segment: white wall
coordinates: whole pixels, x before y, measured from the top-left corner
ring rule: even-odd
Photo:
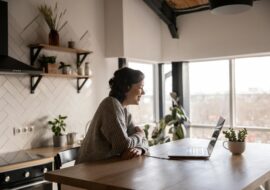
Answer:
[[[7,75],[0,75],[0,152],[12,151],[51,144],[52,133],[47,126],[47,121],[60,114],[67,115],[67,132],[75,131],[82,135],[85,129],[85,125],[89,119],[91,119],[100,101],[107,96],[109,90],[108,85],[108,81],[116,67],[110,63],[111,61],[105,60],[104,7],[104,0],[65,0],[59,2],[59,8],[67,8],[67,13],[64,19],[68,20],[68,24],[60,33],[61,45],[66,46],[68,40],[74,40],[78,48],[82,48],[95,52],[86,58],[90,63],[93,74],[93,78],[85,84],[79,95],[76,91],[76,80],[63,78],[45,77],[42,79],[34,94],[30,94],[29,88],[30,84],[29,76]],[[29,50],[26,46],[31,43],[47,43],[48,33],[48,28],[41,17],[36,20],[28,27],[25,27],[39,14],[36,6],[44,1],[28,0],[9,0],[9,55],[22,61],[29,64]],[[63,61],[73,64],[76,60],[75,54],[53,52],[47,51],[46,54],[57,55],[57,61]],[[35,128],[33,133],[24,134],[13,136],[13,128],[26,127],[34,124]],[[80,40],[81,36],[87,32],[84,38]],[[46,3],[53,3],[56,1],[45,1]]]
[[[106,57],[110,58],[111,57],[123,57],[124,53],[124,40],[123,35],[124,31],[123,26],[123,4],[122,0],[106,0],[105,3],[105,25],[106,45]]]
[[[106,57],[122,57],[134,59],[138,60],[159,61],[161,60],[162,47],[161,40],[161,22],[157,15],[141,0],[105,0],[105,5],[106,13],[105,11],[106,34]]]
[[[76,91],[76,80],[63,78],[43,77],[34,94],[29,93],[30,80],[28,76],[8,75],[0,75],[0,152],[12,151],[34,147],[45,146],[52,143],[52,133],[47,125],[47,121],[52,119],[59,114],[68,115],[67,124],[67,132],[77,132],[81,135],[84,134],[87,121],[91,119],[101,100],[108,95],[109,90],[108,81],[118,66],[116,57],[122,57],[151,60],[160,60],[161,56],[161,40],[160,21],[156,15],[149,9],[143,1],[134,0],[124,1],[100,0],[64,0],[59,2],[58,7],[62,10],[66,8],[67,12],[64,18],[69,22],[60,33],[60,42],[61,46],[67,46],[67,41],[72,40],[76,42],[76,47],[89,50],[94,52],[84,61],[89,61],[93,74],[93,78],[85,84],[79,95]],[[9,55],[17,59],[29,64],[29,49],[27,45],[33,43],[47,43],[49,30],[42,17],[32,21],[39,14],[37,6],[45,1],[27,0],[9,0]],[[74,54],[51,51],[42,51],[42,53],[57,56],[57,62],[63,61],[67,63],[74,64],[76,60],[76,56]],[[32,126],[33,124],[35,128],[33,133],[24,134],[13,136],[13,129],[18,128]],[[44,2],[54,5],[54,0]],[[109,59],[105,59],[105,57],[113,57]],[[112,11],[107,9],[113,7]],[[80,38],[85,34],[83,39]]]
[[[123,0],[124,22],[124,37],[125,57],[146,60],[155,61],[159,62],[161,59],[162,48],[161,39],[161,21],[157,15],[150,9],[144,1],[132,0],[127,0],[129,1]]]
[[[177,23],[179,35],[179,39],[172,39],[165,24],[162,24],[163,38],[162,36],[163,46],[163,60],[173,60],[178,61],[185,60],[200,59],[216,57],[221,57],[239,55],[252,54],[257,53],[270,52],[270,40],[269,36],[270,32],[270,24],[269,20],[270,16],[270,0],[261,0],[255,2],[251,10],[250,11],[235,15],[214,15],[209,12],[211,11],[206,11],[184,15],[177,17]]]

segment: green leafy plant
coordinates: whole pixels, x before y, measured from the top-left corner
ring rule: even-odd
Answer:
[[[55,64],[56,60],[56,56],[47,56],[43,54],[43,55],[40,56],[38,60],[39,64],[40,62],[40,67],[44,69],[47,74],[49,70],[49,68],[48,70],[49,66],[48,64]]]
[[[229,128],[227,131],[223,131],[223,134],[225,134],[225,139],[226,137],[229,141],[234,142],[244,142],[246,138],[248,133],[247,134],[247,130],[248,129],[244,128],[238,131],[238,133],[236,133],[236,132],[233,128]]]
[[[57,117],[53,119],[55,120],[49,121],[48,120],[48,124],[51,128],[51,129],[55,136],[62,136],[63,134],[62,132],[66,130],[66,126],[65,119],[67,119],[67,116],[58,115],[60,116]]]
[[[53,63],[52,64],[56,62],[56,56],[47,56],[43,54],[39,57],[38,62],[41,63],[43,65],[45,65],[49,63]]]
[[[69,64],[65,64],[64,62],[60,62],[60,67],[59,65],[58,69],[62,69],[66,67],[71,67],[71,65]]]
[[[148,140],[149,146],[151,146],[168,142],[172,140],[176,140],[184,138],[186,133],[185,124],[189,122],[189,120],[183,108],[179,103],[179,98],[175,92],[170,93],[173,102],[173,106],[170,109],[171,113],[167,115],[159,121],[158,125],[154,128],[150,136],[149,132],[150,130],[150,125],[148,124],[144,126],[144,130],[146,137]],[[168,130],[169,134],[172,134],[170,138],[170,136],[166,134],[166,130],[169,126]]]
[[[60,31],[67,23],[67,21],[61,24],[61,21],[64,16],[66,13],[66,9],[63,10],[65,11],[60,12],[60,15],[58,12],[58,4],[56,1],[54,8],[45,4],[38,6],[38,9],[40,13],[41,13],[50,29],[53,30]]]

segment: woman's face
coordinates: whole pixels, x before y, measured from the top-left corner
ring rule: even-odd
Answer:
[[[138,105],[140,100],[141,96],[145,94],[144,89],[143,91],[144,84],[144,80],[142,80],[142,81],[132,85],[130,89],[126,94],[126,97],[123,103],[123,105]]]

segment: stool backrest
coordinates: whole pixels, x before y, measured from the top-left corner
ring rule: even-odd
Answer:
[[[54,157],[55,169],[60,169],[63,164],[76,160],[77,156],[78,156],[78,152],[80,147],[75,147],[77,148],[73,148],[66,150],[60,152]]]

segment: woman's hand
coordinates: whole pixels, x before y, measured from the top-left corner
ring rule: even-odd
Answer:
[[[138,156],[142,155],[142,149],[138,148],[130,148],[128,149],[122,153],[121,158],[121,159],[128,160],[126,159],[131,159],[135,157],[140,157]]]

